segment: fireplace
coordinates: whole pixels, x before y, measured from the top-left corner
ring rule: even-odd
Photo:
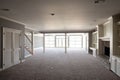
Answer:
[[[110,56],[110,47],[105,46],[104,49],[104,53],[106,56]]]
[[[109,57],[110,55],[110,42],[108,41],[104,41],[103,48],[103,53],[104,55]]]

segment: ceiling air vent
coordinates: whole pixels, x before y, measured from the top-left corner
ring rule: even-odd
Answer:
[[[10,11],[10,9],[4,8],[2,9],[0,9],[2,11]]]
[[[107,0],[94,0],[95,5],[96,4],[103,3]]]

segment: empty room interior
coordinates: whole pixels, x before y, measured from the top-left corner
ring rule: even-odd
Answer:
[[[0,0],[0,80],[120,80],[120,0]]]

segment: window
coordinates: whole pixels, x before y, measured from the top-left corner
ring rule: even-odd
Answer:
[[[65,36],[63,35],[64,36],[60,35],[58,36],[56,36],[56,47],[62,48],[65,47]]]
[[[55,47],[55,40],[54,36],[50,35],[46,35],[45,38],[45,47],[50,47],[48,48],[52,47]]]
[[[83,46],[82,42],[83,44],[83,37],[81,36],[76,35],[78,36],[69,36],[69,47],[72,48],[82,48]]]

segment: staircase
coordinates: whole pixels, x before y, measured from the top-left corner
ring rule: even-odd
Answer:
[[[24,34],[25,41],[24,48],[27,52],[28,53],[32,55],[34,54],[33,51],[33,35],[32,32],[30,36],[26,34]]]
[[[33,55],[33,53],[31,49],[25,45],[24,44],[24,48],[32,55]]]

